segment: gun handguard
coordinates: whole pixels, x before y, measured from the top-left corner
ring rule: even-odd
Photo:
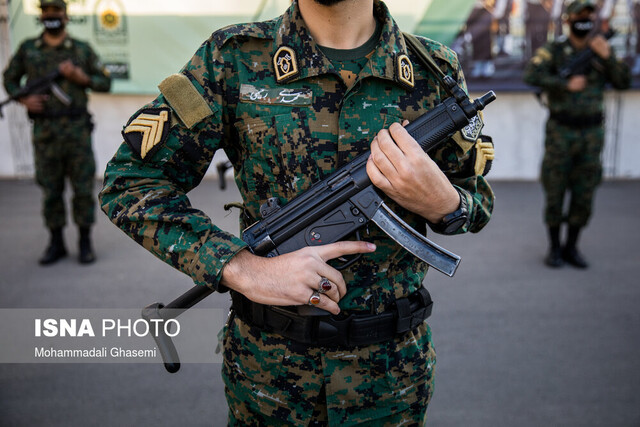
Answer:
[[[366,162],[371,152],[366,151],[283,206],[279,206],[276,199],[271,199],[261,209],[263,219],[244,230],[242,237],[254,254],[262,256],[274,256],[313,245],[321,245],[339,241],[363,227],[386,207],[366,173]],[[449,75],[444,80],[453,95],[409,124],[406,129],[425,151],[429,152],[438,147],[456,132],[468,126],[477,113],[497,97],[492,90],[473,102]],[[457,256],[439,247],[418,234],[396,217],[384,216],[385,221],[395,222],[393,230],[404,234],[396,241],[412,253],[451,277],[461,259]],[[157,310],[156,314],[164,319],[177,317],[181,312],[188,309],[213,292],[211,288],[203,286],[195,286],[165,306],[156,302],[148,307]],[[160,343],[171,338],[163,335],[155,338],[159,348],[165,348],[169,359],[165,358],[165,352],[161,351],[167,370],[172,373],[177,371],[180,365],[172,343]],[[170,314],[163,315],[164,308],[179,309],[183,311],[170,310]],[[375,222],[391,235],[380,223]]]

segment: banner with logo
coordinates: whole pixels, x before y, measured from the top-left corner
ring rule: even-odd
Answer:
[[[70,32],[73,36],[88,41],[98,53],[115,79],[113,91],[117,93],[156,93],[158,83],[184,65],[203,41],[215,30],[230,24],[270,19],[279,15],[290,5],[290,0],[236,0],[232,2],[215,0],[69,0]],[[521,80],[523,69],[538,47],[563,34],[564,0],[427,0],[421,1],[387,0],[386,4],[402,30],[435,39],[453,48],[458,54],[466,74],[470,90],[531,90]],[[598,21],[603,30],[610,28],[616,31],[611,43],[619,57],[627,61],[633,70],[635,87],[640,87],[640,0],[599,0]],[[10,4],[10,24],[13,47],[28,37],[33,37],[40,33],[38,0],[12,0]]]
[[[232,2],[217,0],[67,0],[69,20],[68,31],[73,37],[89,42],[115,79],[112,92],[136,94],[157,93],[157,85],[167,76],[178,71],[191,57],[201,44],[217,29],[231,24],[272,18],[281,14],[289,5],[289,1],[259,0],[236,0]],[[9,19],[12,47],[16,48],[20,42],[27,38],[34,37],[41,33],[39,0],[12,0],[10,4],[10,15]]]

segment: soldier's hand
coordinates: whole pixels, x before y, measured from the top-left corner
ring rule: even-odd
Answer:
[[[458,193],[438,166],[399,123],[394,123],[390,127],[379,132],[372,142],[371,147],[371,154],[366,166],[367,172],[373,184],[406,209],[418,214],[434,223],[440,222],[444,216],[454,211],[459,207],[460,199]]]
[[[359,241],[344,241],[320,246],[308,247],[289,253],[270,258],[253,255],[249,250],[244,250],[235,255],[224,268],[220,284],[241,293],[252,301],[263,304],[283,306],[308,304],[313,293],[319,289],[322,278],[327,278],[331,284],[331,289],[320,295],[320,301],[317,307],[337,315],[340,311],[338,302],[346,294],[346,285],[341,273],[326,263],[328,260],[347,255],[374,252],[375,244]]]
[[[82,86],[86,86],[90,83],[90,79],[86,73],[79,67],[74,65],[71,60],[67,60],[59,63],[59,70],[62,75],[68,80],[78,85]]]
[[[611,48],[609,42],[601,35],[595,35],[589,42],[589,46],[595,54],[604,60],[606,60],[610,57],[611,53]]]
[[[48,99],[48,95],[38,94],[31,94],[33,95],[28,95],[19,99],[19,102],[23,104],[27,109],[31,113],[42,113],[44,110],[45,103]]]
[[[578,92],[582,91],[586,88],[587,84],[587,80],[586,76],[582,75],[574,75],[569,78],[567,85],[567,89],[571,92]]]

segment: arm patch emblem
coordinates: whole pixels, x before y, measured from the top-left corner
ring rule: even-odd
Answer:
[[[464,127],[461,131],[463,138],[470,142],[474,142],[477,140],[484,125],[482,118],[482,114],[478,114],[470,119],[468,125]]]
[[[155,154],[167,138],[170,127],[167,123],[170,119],[170,110],[167,108],[147,108],[141,110],[128,124],[124,129],[122,133],[125,140],[129,145],[140,157],[144,161]]]

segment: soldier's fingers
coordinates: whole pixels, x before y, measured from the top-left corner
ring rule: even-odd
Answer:
[[[326,262],[326,261],[340,257],[344,255],[351,255],[361,253],[367,253],[375,251],[376,247],[373,243],[361,241],[341,241],[316,247],[318,255]]]
[[[392,185],[388,178],[381,172],[375,163],[372,157],[370,156],[367,162],[366,166],[366,170],[369,177],[373,184],[384,191],[389,191],[392,187]]]
[[[389,132],[394,141],[399,148],[404,154],[406,156],[422,155],[424,152],[420,146],[404,127],[409,123],[405,120],[406,124],[402,126],[398,123],[392,124],[389,128]]]
[[[340,287],[334,284],[327,278],[321,277],[319,281],[318,288],[317,287],[318,292],[325,295],[335,302],[338,303],[344,294],[340,293]],[[346,291],[346,284],[343,290]]]
[[[406,156],[402,149],[399,146],[392,135],[390,129],[382,129],[375,138],[377,141],[377,146],[382,153],[386,156],[386,159],[382,156],[374,156],[374,160],[382,172],[386,175],[389,173],[395,173],[402,165],[406,160]],[[393,169],[387,169],[385,160],[389,160],[389,164],[392,165]],[[376,154],[376,151],[372,144],[372,155]],[[397,126],[403,129],[399,124],[395,123],[391,126]]]
[[[311,293],[308,304],[324,310],[329,312],[335,315],[339,314],[340,309],[337,303],[325,295],[314,292]]]
[[[320,290],[320,282],[323,277],[327,279],[331,284],[331,291],[337,291],[331,294],[332,297],[335,296],[338,298],[331,298],[338,302],[340,298],[346,294],[346,284],[342,275],[339,271],[332,267],[327,264],[322,264],[318,270],[319,279],[314,289],[316,290]]]

